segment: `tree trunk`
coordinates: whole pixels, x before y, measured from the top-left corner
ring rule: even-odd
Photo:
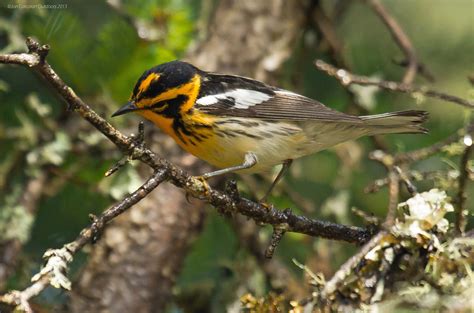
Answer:
[[[106,229],[101,239],[94,247],[88,264],[73,289],[70,305],[73,312],[161,312],[170,301],[172,287],[193,240],[199,233],[205,215],[203,204],[197,201],[187,202],[182,191],[168,184],[164,184],[128,212],[117,219]],[[244,0],[246,1],[222,0],[213,15],[208,32],[209,36],[190,52],[187,59],[202,69],[249,76],[269,82],[276,82],[276,71],[290,55],[292,46],[300,33],[305,20],[304,8],[300,1],[288,1],[284,0],[266,1]],[[202,173],[204,169],[201,164],[184,152],[176,151],[176,145],[171,139],[160,136],[160,147],[164,147],[160,154],[169,158],[171,150],[175,151],[173,161],[179,164],[189,164],[193,173]]]

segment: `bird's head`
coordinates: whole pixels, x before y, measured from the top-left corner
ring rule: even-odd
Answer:
[[[143,115],[148,118],[151,112],[165,117],[173,118],[178,114],[191,108],[198,95],[200,86],[200,70],[188,63],[180,61],[174,61],[162,64],[145,71],[136,83],[129,101],[111,116],[117,116],[131,112],[135,112]]]

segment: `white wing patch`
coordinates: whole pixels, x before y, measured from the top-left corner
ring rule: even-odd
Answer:
[[[218,103],[219,100],[232,100],[235,104],[234,108],[241,109],[248,109],[248,108],[269,100],[271,96],[259,91],[244,89],[236,89],[231,91],[219,94],[211,95],[200,98],[196,101],[197,104],[206,106]]]
[[[286,90],[276,90],[275,93],[288,96],[292,96],[303,97],[303,96],[293,92]]]

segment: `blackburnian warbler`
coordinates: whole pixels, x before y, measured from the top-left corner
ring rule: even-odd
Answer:
[[[276,165],[283,164],[282,169],[273,183],[269,192],[290,165],[292,160],[362,136],[393,133],[424,133],[428,131],[420,125],[427,117],[427,112],[413,110],[357,117],[333,110],[314,100],[292,92],[267,85],[259,81],[244,77],[205,72],[188,63],[177,61],[173,61],[149,69],[138,79],[129,102],[112,115],[116,116],[131,112],[136,112],[151,121],[174,139],[182,148],[203,160],[222,169],[203,175],[203,179],[235,171],[251,173],[267,171]]]

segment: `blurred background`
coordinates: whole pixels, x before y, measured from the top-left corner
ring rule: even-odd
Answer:
[[[360,114],[346,90],[333,78],[317,70],[312,63],[317,59],[349,67],[352,72],[376,78],[400,81],[405,69],[397,64],[404,56],[381,21],[364,1],[264,1],[254,4],[229,0],[57,1],[61,8],[29,7],[37,2],[3,0],[0,7],[0,53],[25,52],[25,36],[31,36],[52,47],[47,60],[67,84],[97,112],[126,134],[136,132],[139,116],[110,119],[110,115],[128,99],[137,78],[149,67],[175,59],[189,60],[203,69],[250,76],[310,97],[338,110]],[[257,296],[282,293],[289,299],[300,299],[311,294],[304,272],[294,261],[328,277],[357,249],[354,245],[291,233],[286,234],[272,261],[265,261],[262,256],[272,229],[255,225],[253,221],[219,215],[214,208],[176,198],[149,201],[109,227],[101,240],[76,257],[69,276],[74,282],[72,295],[50,288],[34,301],[42,311],[87,312],[87,305],[108,307],[104,295],[118,296],[133,290],[133,297],[123,296],[122,308],[156,307],[167,312],[220,312],[238,307],[240,297],[248,293]],[[24,288],[42,264],[42,255],[46,249],[59,247],[75,238],[81,229],[90,223],[89,214],[98,214],[141,184],[150,172],[135,162],[108,179],[103,175],[122,155],[112,144],[77,115],[66,111],[66,106],[35,73],[23,67],[1,65],[0,75],[0,291]],[[369,194],[363,190],[375,180],[386,177],[386,170],[367,156],[376,147],[370,138],[362,138],[296,161],[271,198],[276,207],[315,218],[346,224],[362,226],[362,220],[350,211],[355,208],[380,217],[385,217],[388,200],[387,188]],[[434,83],[419,76],[414,83],[473,100],[474,89],[468,78],[474,71],[474,3],[470,0],[388,0],[382,2],[403,28],[413,43],[418,57],[434,75]],[[429,111],[428,135],[387,135],[383,141],[392,153],[398,153],[428,146],[451,135],[469,123],[471,113],[460,106],[417,95],[402,95],[369,88],[353,88],[356,99],[370,114],[416,108]],[[414,164],[410,170],[433,173],[416,184],[421,192],[437,186],[453,197],[462,146],[454,144],[441,153]],[[207,166],[184,153],[147,122],[147,143],[164,158],[171,159],[195,174],[208,170]],[[271,177],[240,177],[239,188],[245,196],[256,199],[266,190]],[[331,21],[342,50],[336,57],[321,31],[317,18],[322,14]],[[467,207],[473,207],[474,185],[469,183]],[[182,197],[180,190],[167,186],[177,197]],[[89,295],[95,284],[101,296]],[[166,277],[168,284],[161,284],[159,277]],[[400,201],[409,196],[403,189]],[[18,3],[27,7],[10,7]],[[215,182],[219,189],[224,182]]]

